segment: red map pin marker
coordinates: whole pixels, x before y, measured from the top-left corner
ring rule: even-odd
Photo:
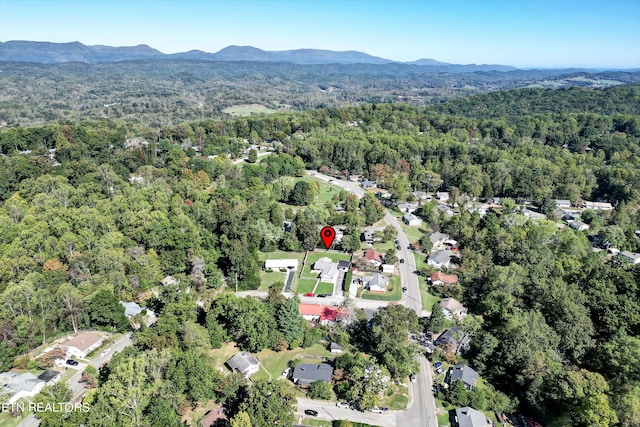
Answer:
[[[330,226],[324,226],[320,232],[321,238],[327,250],[328,249],[329,249],[331,245],[335,238],[336,234],[335,230]]]

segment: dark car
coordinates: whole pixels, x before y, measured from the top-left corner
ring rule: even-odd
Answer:
[[[329,297],[332,295],[330,294],[319,294],[315,297],[322,298]]]
[[[76,366],[80,363],[76,361],[71,359],[67,359],[69,360],[66,360],[66,364],[72,366]]]
[[[398,251],[401,250],[401,246],[399,245],[396,246],[396,247]]]
[[[308,409],[304,411],[305,415],[316,416],[318,415],[318,412],[314,410]]]
[[[407,287],[403,287],[402,290],[403,292],[407,292]]]
[[[404,259],[400,259],[399,261],[400,263],[404,263],[406,261]]]

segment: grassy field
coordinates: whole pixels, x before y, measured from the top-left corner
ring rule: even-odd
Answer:
[[[259,254],[259,259],[263,267],[265,259],[297,259],[298,261],[299,268],[301,268],[304,257],[304,253],[300,252],[295,252],[276,251],[267,253],[261,252]],[[258,290],[263,291],[267,291],[271,285],[277,282],[285,282],[287,275],[285,272],[275,271],[268,273],[261,269],[260,275],[261,285]],[[296,272],[291,286],[292,290],[296,290],[298,274]]]
[[[303,294],[313,292],[314,289],[316,284],[316,280],[302,279],[300,279],[298,285],[297,291],[299,294]]]
[[[267,107],[260,104],[241,104],[228,107],[222,110],[225,113],[240,117],[249,116],[257,114],[270,114],[278,112],[273,109]]]
[[[393,385],[393,395],[385,397],[382,401],[381,406],[387,407],[391,410],[406,410],[409,400],[408,387],[404,385]]]
[[[402,228],[406,235],[410,243],[414,243],[421,238],[423,234],[429,233],[428,229],[422,226],[409,226],[403,223]]]
[[[333,426],[331,421],[319,420],[315,419],[303,418],[301,424],[306,426],[321,427],[329,427]]]
[[[423,310],[427,310],[430,311],[434,303],[439,302],[440,298],[428,292],[428,286],[427,281],[425,277],[419,275],[418,277],[421,300]],[[416,265],[417,270],[419,270],[426,265],[425,255],[414,252],[414,257]]]
[[[340,187],[331,184],[314,177],[307,176],[300,179],[309,182],[314,182],[318,184],[319,188],[319,192],[314,201],[318,204],[324,204],[332,200],[332,198],[340,192]]]
[[[360,296],[364,299],[378,300],[385,301],[396,301],[401,299],[402,295],[400,278],[397,276],[392,276],[389,285],[387,286],[387,290],[384,294],[374,293],[364,290]]]
[[[229,372],[228,368],[224,364],[226,361],[239,351],[239,350],[232,341],[229,343],[225,343],[221,348],[209,350],[208,355],[210,356],[213,366],[220,371],[224,371]]]
[[[307,258],[306,263],[302,272],[302,277],[310,279],[313,278],[317,278],[317,273],[312,273],[311,271],[312,265],[322,257],[328,257],[334,262],[342,260],[350,260],[350,254],[333,253],[327,252],[309,252]]]
[[[5,427],[15,427],[21,422],[23,418],[19,416],[15,418],[11,416],[9,412],[0,412],[0,426]],[[25,407],[24,418],[28,417],[28,413],[26,409],[27,403],[25,403]],[[24,399],[20,401],[25,402]]]
[[[306,363],[319,363],[322,361],[321,357],[331,358],[335,357],[322,344],[316,344],[308,348],[298,348],[281,352],[275,352],[267,348],[256,354],[261,363],[262,369],[252,377],[253,379],[268,378],[270,374],[273,379],[282,377],[282,373],[287,366],[290,360],[299,359]]]
[[[315,291],[316,294],[333,294],[334,289],[334,285],[331,283],[319,283]]]

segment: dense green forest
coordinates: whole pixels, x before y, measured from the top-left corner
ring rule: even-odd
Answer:
[[[517,90],[454,102],[440,110],[396,104],[372,104],[239,119],[198,121],[160,128],[110,120],[54,123],[32,128],[17,127],[0,131],[0,298],[0,368],[24,363],[20,355],[61,332],[88,327],[122,330],[127,327],[114,308],[120,299],[135,300],[170,274],[193,293],[162,292],[153,302],[160,319],[154,327],[135,333],[136,346],[117,356],[100,374],[89,425],[133,425],[143,417],[153,425],[179,425],[179,412],[212,397],[232,409],[231,414],[256,420],[289,420],[292,391],[275,381],[247,386],[242,380],[212,372],[201,352],[232,339],[248,350],[311,344],[321,338],[289,321],[291,308],[277,300],[240,302],[230,294],[206,303],[200,314],[194,309],[197,296],[223,288],[226,278],[237,276],[241,290],[259,287],[258,251],[300,250],[317,245],[317,227],[329,222],[359,227],[380,217],[376,200],[343,200],[355,206],[338,219],[330,206],[308,205],[294,211],[281,209],[281,200],[305,206],[309,188],[294,183],[307,167],[340,173],[362,173],[376,180],[398,200],[410,199],[412,190],[447,190],[459,204],[476,197],[501,197],[531,202],[552,214],[551,199],[605,198],[615,205],[615,211],[582,215],[591,225],[589,233],[605,237],[622,250],[639,251],[640,147],[639,85],[603,89]],[[463,211],[449,219],[429,205],[419,213],[430,227],[448,232],[461,243],[463,299],[484,322],[466,327],[473,335],[470,363],[521,410],[553,426],[639,426],[640,408],[640,269],[593,252],[586,234],[568,229],[559,231],[554,221],[534,222],[506,209],[481,216]],[[371,335],[362,336],[360,320],[336,339],[368,352],[393,378],[408,374],[409,360],[416,349]],[[269,144],[278,153],[262,158],[259,164],[235,164],[226,156],[239,157],[246,143]],[[385,325],[396,319],[414,331],[418,320],[398,309],[384,311],[376,322]],[[237,321],[250,314],[257,320],[249,331]],[[293,233],[282,233],[282,219],[293,220]],[[345,369],[356,376],[358,361],[345,361]],[[360,395],[348,381],[339,393]],[[266,393],[282,404],[277,408],[263,402]],[[63,422],[53,417],[45,426]],[[384,341],[388,348],[373,345]]]

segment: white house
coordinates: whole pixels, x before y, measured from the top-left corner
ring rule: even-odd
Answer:
[[[450,196],[449,192],[436,192],[436,197],[438,201],[445,202],[449,200]]]
[[[450,251],[446,250],[442,250],[435,252],[430,255],[427,260],[428,265],[438,268],[448,268],[450,264],[451,259],[450,255]]]
[[[571,207],[571,203],[570,200],[566,200],[556,199],[554,201],[557,207],[562,208],[569,208]]]
[[[611,203],[604,202],[600,202],[584,201],[584,200],[579,202],[578,206],[584,209],[599,210],[613,210],[614,208]]]
[[[397,204],[397,207],[400,212],[407,213],[411,213],[415,212],[418,208],[418,203],[412,202],[403,202]]]
[[[330,258],[326,257],[322,257],[317,261],[313,264],[312,271],[319,272],[319,277],[321,282],[331,283],[335,283],[338,275],[338,268],[337,263],[334,263]]]
[[[382,273],[389,274],[394,274],[395,270],[395,266],[391,264],[383,264],[381,267]]]
[[[387,277],[379,273],[374,273],[373,275],[365,278],[365,287],[371,292],[382,292],[386,291],[389,280]]]
[[[575,220],[577,221],[569,221],[568,224],[572,229],[580,231],[585,231],[589,229],[590,227],[589,225],[583,222],[579,221]]]
[[[640,253],[635,253],[628,251],[622,251],[624,252],[620,252],[620,255],[625,258],[633,264],[635,265],[640,264]]]
[[[0,388],[3,394],[7,393],[8,397],[6,403],[14,403],[20,399],[32,397],[39,393],[46,384],[47,383],[29,372],[21,373],[10,371],[8,372],[0,373]]]
[[[239,372],[243,374],[245,378],[247,378],[259,371],[259,360],[249,352],[238,352],[226,362],[227,366],[233,371]]]
[[[442,307],[444,314],[446,318],[451,320],[457,318],[462,319],[466,316],[467,312],[467,308],[463,306],[460,302],[453,298],[444,298],[440,303],[440,307]]]
[[[524,216],[530,219],[535,220],[546,219],[546,215],[543,214],[529,209],[525,208],[522,212]]]
[[[330,352],[334,354],[342,354],[343,352],[343,347],[338,344],[334,342],[331,342],[330,345]]]
[[[450,239],[450,236],[447,234],[436,231],[436,232],[431,233],[429,236],[429,240],[430,240],[432,244],[432,248],[438,248],[445,244],[446,241]]]
[[[269,259],[265,261],[265,269],[279,270],[281,268],[294,269],[298,269],[298,259]]]
[[[409,213],[408,213],[404,215],[402,221],[406,224],[410,226],[417,226],[421,225],[422,221],[420,218],[413,214]]]
[[[84,358],[95,349],[99,348],[103,341],[102,337],[94,333],[88,332],[81,332],[75,337],[63,343],[62,348],[67,350],[67,356],[75,356],[79,358]]]
[[[437,207],[438,210],[442,212],[445,216],[447,216],[451,217],[455,215],[455,213],[454,209],[446,205],[440,204]]]

